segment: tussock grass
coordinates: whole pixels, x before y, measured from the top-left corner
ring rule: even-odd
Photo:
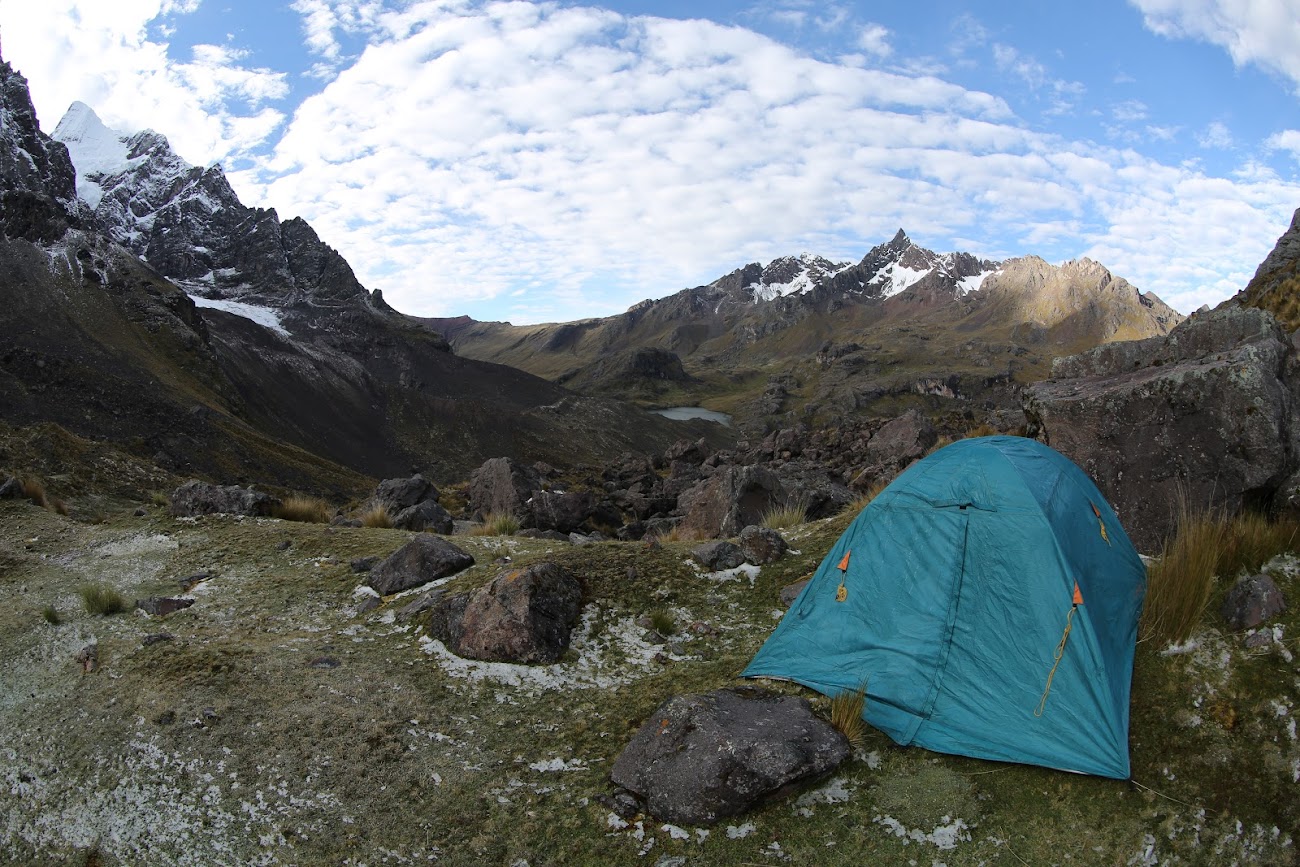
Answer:
[[[963,434],[963,438],[974,438],[997,435],[1002,433],[988,423],[982,423],[969,429]]]
[[[1203,616],[1213,591],[1216,576],[1229,581],[1241,574],[1258,571],[1273,556],[1295,550],[1300,538],[1300,525],[1293,518],[1275,522],[1258,513],[1248,512],[1229,518],[1220,511],[1195,510],[1180,496],[1176,533],[1164,546],[1159,560],[1148,569],[1148,586],[1139,633],[1141,641],[1151,639],[1161,644],[1186,641]]]
[[[331,506],[321,498],[302,496],[292,496],[285,499],[274,511],[274,516],[284,520],[312,523],[329,523],[331,516]]]
[[[878,480],[871,485],[841,509],[839,514],[857,515],[864,509],[886,488],[888,483],[883,480]]]
[[[806,500],[801,499],[780,507],[772,507],[765,512],[761,521],[761,526],[768,529],[779,530],[804,524],[807,520],[808,504]]]
[[[42,618],[48,623],[52,625],[58,625],[63,621],[56,607],[51,604],[47,604],[42,607],[41,612]]]
[[[652,628],[661,635],[666,636],[671,636],[677,633],[678,629],[675,619],[668,611],[661,609],[657,609],[650,612],[649,616]]]
[[[655,536],[656,540],[662,543],[685,542],[695,542],[704,541],[705,537],[702,533],[695,529],[686,527],[679,523],[675,525],[670,529]]]
[[[1224,544],[1220,554],[1218,573],[1224,579],[1233,579],[1243,572],[1256,573],[1269,560],[1278,554],[1293,551],[1300,540],[1300,523],[1293,518],[1271,521],[1261,514],[1254,512],[1247,512],[1237,516],[1228,524]]]
[[[386,507],[382,505],[374,505],[360,515],[360,519],[364,527],[386,529],[392,528],[393,524],[392,519]]]
[[[43,484],[40,480],[32,478],[20,478],[19,482],[22,487],[23,492],[23,496],[35,505],[44,508],[49,508],[50,504],[46,490]]]
[[[127,602],[124,596],[115,589],[105,583],[94,583],[81,586],[78,591],[87,612],[91,614],[105,616],[119,613],[127,609]]]
[[[62,516],[69,516],[70,510],[66,502],[57,498],[53,498],[49,500],[48,508],[52,511]]]
[[[855,690],[846,690],[839,693],[830,700],[830,723],[845,736],[851,748],[855,750],[863,746],[866,735],[866,725],[862,715],[865,707],[866,686],[865,682]]]
[[[155,506],[166,507],[170,506],[170,498],[166,493],[156,490],[150,490],[148,493],[149,502]]]
[[[481,524],[471,529],[469,535],[476,536],[507,536],[514,535],[520,528],[520,520],[510,513],[488,513]]]

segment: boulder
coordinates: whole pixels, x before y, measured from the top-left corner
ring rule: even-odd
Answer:
[[[739,537],[739,547],[745,562],[755,565],[763,565],[775,562],[783,557],[790,547],[777,530],[751,525],[742,530]]]
[[[775,474],[762,466],[727,466],[685,492],[679,498],[678,507],[683,513],[682,527],[707,537],[733,536],[746,526],[759,523],[767,512],[781,505],[785,499],[783,486]]]
[[[224,514],[254,516],[269,516],[280,501],[269,495],[252,489],[235,486],[218,486],[191,479],[176,489],[170,497],[170,514],[179,517],[190,517],[212,514]]]
[[[938,433],[930,421],[917,410],[913,409],[887,423],[872,436],[866,447],[867,457],[871,463],[895,470],[900,469],[923,456],[938,441]]]
[[[789,608],[799,596],[812,578],[804,578],[782,587],[779,596],[781,602],[785,607]]]
[[[691,556],[711,571],[731,569],[741,565],[745,562],[745,558],[740,547],[728,541],[719,540],[702,544],[692,549]]]
[[[1295,349],[1272,315],[1254,308],[1226,308],[1194,315],[1163,337],[1109,344],[1053,362],[1052,379],[1029,387],[1023,397],[1029,432],[1068,456],[1094,479],[1117,512],[1138,550],[1155,551],[1175,527],[1174,505],[1182,494],[1193,508],[1222,508],[1233,514],[1246,506],[1284,505],[1288,494],[1284,483],[1296,470],[1300,429],[1294,420],[1298,404]]]
[[[8,477],[0,487],[0,499],[23,499],[25,496],[24,487],[17,477]]]
[[[1265,573],[1241,578],[1227,593],[1221,607],[1221,614],[1231,630],[1240,631],[1257,627],[1286,611],[1285,599],[1273,579]]]
[[[535,468],[517,462],[509,458],[499,457],[484,462],[471,476],[468,493],[470,509],[479,515],[501,514],[526,515],[525,503],[541,488],[540,477]]]
[[[437,488],[419,473],[409,478],[397,478],[381,481],[371,499],[374,504],[383,505],[392,516],[405,510],[430,500],[435,501],[440,497]]]
[[[711,825],[722,819],[740,814],[765,801],[779,797],[834,770],[851,753],[847,741],[833,726],[814,715],[807,701],[795,696],[776,696],[749,687],[673,697],[661,705],[638,731],[613,764],[611,782],[642,797],[649,812],[659,820],[691,825]]]
[[[454,518],[435,500],[429,499],[392,514],[391,522],[394,528],[419,532],[427,531],[435,533],[446,534],[452,533],[454,526]]]
[[[549,562],[541,562],[522,569],[502,571],[488,584],[471,593],[461,594],[439,601],[432,610],[429,622],[430,634],[441,641],[455,654],[471,659],[528,664],[546,664],[556,662],[568,648],[573,627],[579,622],[583,592],[580,582],[564,568]]]
[[[424,534],[418,536],[400,548],[369,572],[367,583],[381,595],[391,595],[454,574],[474,564],[474,558],[447,540],[439,536]]]
[[[575,532],[596,510],[596,498],[591,492],[557,492],[539,491],[533,495],[529,504],[533,526],[540,530],[551,530],[563,533]]]

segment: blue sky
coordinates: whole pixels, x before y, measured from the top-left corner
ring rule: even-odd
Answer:
[[[1088,255],[1185,312],[1226,298],[1245,284],[1300,205],[1300,0],[1140,0],[1094,3],[815,3],[798,0],[586,4],[427,0],[114,0],[47,0],[39,4],[0,4],[4,57],[27,76],[43,127],[51,132],[70,101],[84,100],[115,130],[157,129],[192,164],[221,163],[245,203],[304,217],[351,262],[361,280],[404,312],[532,322],[610,315],[642,300],[704,283],[746,263],[804,251],[854,261],[902,227],[922,246],[998,258],[1036,253],[1053,262]]]

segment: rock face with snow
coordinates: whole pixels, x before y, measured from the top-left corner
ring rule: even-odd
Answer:
[[[28,91],[26,79],[0,58],[0,229],[5,236],[37,242],[51,242],[62,238],[69,226],[78,226],[87,215],[75,192],[75,173],[67,149],[41,133]]]
[[[256,300],[276,308],[315,302],[333,304],[371,298],[344,259],[322,242],[306,222],[298,218],[281,223],[274,209],[244,207],[228,182],[220,165],[194,167],[174,153],[166,137],[149,129],[128,136],[107,128],[88,105],[74,102],[56,128],[52,137],[66,145],[77,170],[77,193],[92,209],[95,226],[192,293],[224,299]]]

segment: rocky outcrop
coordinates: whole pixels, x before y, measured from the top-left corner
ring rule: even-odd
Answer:
[[[740,547],[733,543],[723,540],[718,540],[699,545],[692,549],[691,554],[693,559],[711,571],[732,569],[739,566],[745,562],[745,557]]]
[[[75,193],[75,172],[66,147],[41,131],[29,93],[26,79],[0,58],[0,231],[4,236],[40,243],[49,243],[62,237],[70,226],[79,226],[88,214]]]
[[[372,504],[384,507],[390,516],[393,528],[418,532],[425,531],[446,534],[452,532],[454,523],[452,516],[438,503],[439,490],[421,475],[417,474],[411,477],[388,479],[381,482],[371,498]]]
[[[569,533],[577,530],[595,513],[597,505],[595,495],[589,491],[571,492],[540,491],[532,495],[528,504],[532,525],[536,530]]]
[[[474,564],[474,558],[454,544],[438,536],[421,534],[400,548],[370,571],[366,583],[381,595],[388,595],[404,591],[454,574]]]
[[[784,504],[785,496],[780,480],[772,471],[761,466],[728,466],[680,496],[678,505],[683,514],[683,528],[707,536],[735,536],[746,526],[760,523],[766,513]]]
[[[1278,239],[1274,247],[1260,265],[1252,279],[1239,294],[1224,304],[1256,307],[1271,311],[1289,332],[1300,328],[1300,209],[1297,209],[1289,226]]]
[[[543,562],[524,568],[501,572],[488,584],[471,593],[461,594],[442,600],[435,605],[430,618],[430,634],[444,643],[451,652],[470,659],[527,664],[546,664],[556,662],[569,646],[572,629],[579,622],[583,592],[581,583],[565,569],[553,563]]]
[[[1102,346],[1080,355],[1059,359],[1053,366],[1053,378],[1025,390],[1025,410],[1032,432],[1080,465],[1101,486],[1139,550],[1154,552],[1173,529],[1174,505],[1183,494],[1194,508],[1222,507],[1234,512],[1248,506],[1286,505],[1294,497],[1300,427],[1296,422],[1300,382],[1294,345],[1269,313],[1251,308],[1226,308],[1196,315],[1164,337]]]
[[[659,820],[694,825],[711,825],[793,791],[807,783],[827,775],[849,755],[849,744],[835,728],[812,713],[807,700],[791,696],[776,696],[751,688],[718,690],[704,694],[675,696],[658,707],[615,761],[610,775],[613,783],[644,799],[646,809]]]
[[[281,501],[263,492],[237,486],[218,486],[191,479],[175,490],[170,497],[170,514],[179,517],[190,517],[213,514],[223,514],[253,516],[268,516]]]
[[[471,511],[482,517],[491,514],[508,514],[519,516],[526,514],[526,503],[541,487],[541,479],[535,468],[508,458],[501,457],[487,460],[471,475],[469,487],[469,502]]]

